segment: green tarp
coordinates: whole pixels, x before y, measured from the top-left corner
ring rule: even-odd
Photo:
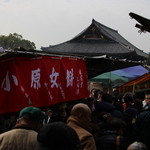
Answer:
[[[95,77],[90,80],[90,81],[95,82],[99,82],[104,84],[108,86],[119,86],[129,81],[129,79],[121,76],[119,76],[110,72],[106,72],[108,73],[104,73]]]

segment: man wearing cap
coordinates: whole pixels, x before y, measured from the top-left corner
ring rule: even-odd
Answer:
[[[19,119],[18,119],[16,124],[14,128],[11,130],[2,134],[0,134],[0,150],[33,150],[36,148],[37,144],[37,132],[42,125],[42,122],[44,117],[44,113],[38,108],[30,106],[31,107],[27,107],[21,110],[19,114]]]

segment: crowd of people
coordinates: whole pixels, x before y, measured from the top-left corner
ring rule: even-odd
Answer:
[[[9,124],[9,128],[4,127],[4,124],[1,128],[0,141],[0,150],[150,150],[150,141],[149,143],[150,135],[150,92],[146,91],[144,95],[144,99],[136,95],[129,92],[122,94],[119,93],[118,89],[115,89],[112,94],[105,93],[99,89],[93,88],[88,98],[65,103],[58,104],[47,108],[37,108],[32,106],[24,108],[20,111],[15,122],[10,125]]]

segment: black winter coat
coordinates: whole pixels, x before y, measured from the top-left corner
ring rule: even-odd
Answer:
[[[103,134],[99,135],[95,138],[97,149],[98,150],[126,150],[127,146],[125,138],[123,136],[119,136],[115,131],[111,131],[107,130],[109,131],[104,131]]]
[[[143,143],[148,147],[146,148],[150,149],[150,109],[148,109],[144,111],[139,114],[136,120],[135,126],[133,131],[133,135],[134,141],[138,141]]]

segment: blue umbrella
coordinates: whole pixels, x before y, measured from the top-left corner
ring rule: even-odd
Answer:
[[[133,79],[143,75],[144,74],[149,72],[147,69],[139,65],[139,66],[130,67],[118,70],[112,71],[112,73],[117,75],[120,76],[125,77],[131,79]]]

